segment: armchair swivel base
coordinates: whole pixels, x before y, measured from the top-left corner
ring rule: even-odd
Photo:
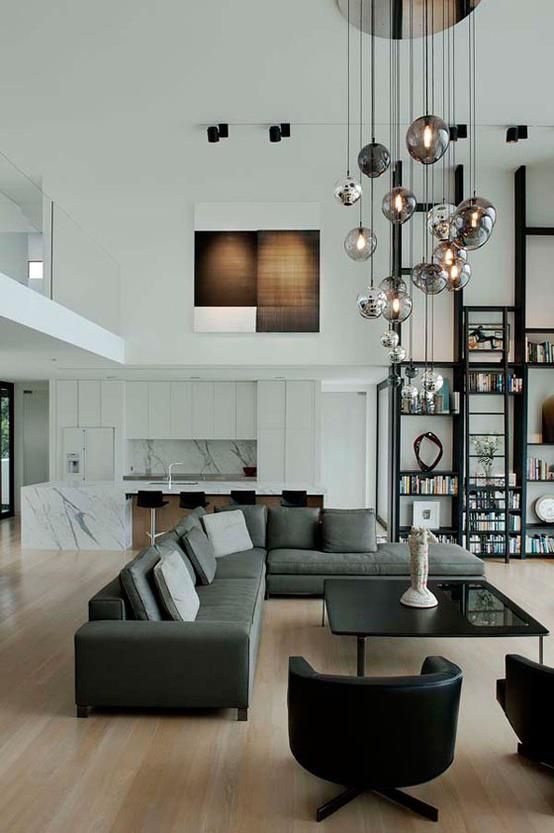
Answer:
[[[384,789],[372,788],[367,789],[381,796],[434,822],[438,821],[439,816],[439,812],[437,808],[411,796],[400,790],[393,788]],[[319,823],[365,792],[366,790],[362,788],[354,787],[346,790],[334,798],[325,803],[318,808],[316,814],[316,819]]]

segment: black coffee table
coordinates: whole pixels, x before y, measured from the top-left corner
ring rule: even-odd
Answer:
[[[495,637],[526,636],[539,638],[539,661],[543,663],[543,637],[549,635],[549,631],[515,603],[487,581],[473,580],[430,581],[428,585],[439,601],[438,607],[428,609],[413,609],[400,604],[400,598],[410,582],[404,578],[375,580],[355,579],[330,579],[325,581],[324,606],[327,610],[330,630],[333,634],[357,636],[357,675],[365,675],[365,645],[367,637]]]

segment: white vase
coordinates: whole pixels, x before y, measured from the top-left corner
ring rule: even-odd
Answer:
[[[429,542],[438,543],[437,538],[429,529],[412,527],[408,539],[408,543],[410,551],[410,564],[411,586],[403,595],[400,600],[403,605],[419,608],[431,608],[438,605],[438,601],[435,596],[427,587],[429,564]]]

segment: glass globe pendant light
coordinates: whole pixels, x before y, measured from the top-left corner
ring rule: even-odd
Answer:
[[[380,338],[380,342],[383,347],[388,349],[396,347],[399,343],[399,336],[397,332],[389,328]]]
[[[431,208],[427,214],[427,227],[429,232],[436,238],[441,241],[447,241],[452,239],[453,232],[451,225],[451,219],[456,210],[456,206],[448,203],[442,203]]]
[[[446,288],[448,279],[446,273],[441,266],[434,263],[421,262],[414,267],[412,271],[412,283],[427,295],[435,295],[440,293]]]
[[[360,198],[362,194],[361,184],[349,175],[337,181],[334,190],[334,196],[341,205],[348,207],[354,205]]]
[[[391,349],[388,355],[389,359],[392,364],[398,364],[405,360],[407,354],[405,349],[402,345],[398,345]]]
[[[392,323],[400,323],[406,320],[411,314],[413,305],[412,300],[407,293],[399,291],[395,291],[386,294],[386,304],[382,314],[385,319]]]
[[[451,220],[453,234],[460,247],[470,250],[476,250],[486,244],[490,238],[496,221],[496,210],[490,201],[484,198],[474,197],[461,202]]]
[[[356,261],[367,261],[373,254],[377,245],[377,238],[372,230],[361,225],[348,232],[344,242],[344,248],[347,255],[352,259]]]
[[[467,250],[457,246],[455,242],[443,242],[436,247],[433,253],[433,263],[441,267],[447,276],[447,289],[450,291],[457,291],[463,289],[467,284],[471,276],[471,267],[468,261],[468,257]]]
[[[401,399],[408,402],[413,402],[417,399],[418,395],[418,388],[408,379],[406,379],[404,384],[401,389]]]
[[[385,292],[385,294],[396,292],[406,293],[408,292],[408,288],[405,281],[401,278],[399,278],[392,276],[388,276],[381,281],[379,285],[381,289]]]
[[[350,3],[348,9],[347,43],[346,48],[346,101],[347,119],[346,142],[346,176],[337,181],[334,188],[334,195],[337,201],[342,205],[346,207],[354,205],[360,198],[362,194],[361,184],[351,176],[350,171],[350,64]]]
[[[438,392],[442,387],[444,381],[442,375],[431,369],[429,369],[424,371],[421,377],[421,383],[424,391],[434,394]]]
[[[382,315],[387,305],[387,299],[385,293],[380,289],[376,287],[370,286],[365,293],[359,294],[357,300],[357,307],[361,316],[366,319],[376,319]]]
[[[366,176],[370,178],[376,178],[382,175],[390,166],[390,154],[387,148],[374,140],[361,148],[358,155],[358,165],[361,172]]]
[[[385,195],[382,202],[382,210],[385,217],[394,224],[402,224],[411,218],[415,211],[417,203],[415,195],[409,189],[399,186],[394,188]]]
[[[406,134],[406,145],[411,158],[425,165],[433,164],[440,160],[447,150],[450,139],[449,127],[443,119],[434,115],[426,115],[416,119],[409,127]]]

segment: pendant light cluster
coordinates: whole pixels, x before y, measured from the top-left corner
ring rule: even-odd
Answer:
[[[364,1],[360,0],[360,149],[357,159],[360,174],[369,180],[371,222],[367,228],[362,221],[362,184],[350,172],[350,0],[348,0],[347,67],[347,155],[346,176],[335,185],[335,197],[345,208],[358,203],[360,211],[359,224],[348,233],[344,242],[345,253],[353,260],[363,262],[371,259],[370,286],[357,300],[358,311],[366,319],[385,318],[390,328],[381,338],[381,343],[389,352],[389,359],[394,364],[405,360],[407,352],[400,344],[396,326],[409,319],[413,309],[412,286],[425,295],[426,368],[421,377],[422,392],[429,401],[442,386],[442,378],[427,363],[427,339],[434,296],[444,291],[457,292],[467,286],[471,276],[468,252],[481,248],[490,239],[496,220],[496,211],[491,202],[476,193],[476,79],[475,12],[469,13],[469,180],[471,196],[456,206],[449,197],[449,172],[455,165],[455,143],[459,137],[455,126],[455,44],[452,2],[442,0],[442,66],[435,71],[438,50],[432,33],[436,30],[437,3],[431,0],[409,1],[410,34],[409,61],[411,122],[405,134],[405,144],[412,172],[414,162],[421,167],[424,194],[422,202],[428,210],[424,231],[422,260],[410,268],[410,288],[402,277],[403,271],[397,263],[377,288],[374,284],[373,255],[378,244],[373,223],[374,181],[401,160],[400,126],[401,122],[400,101],[401,80],[399,40],[390,33],[390,88],[391,92],[390,137],[391,149],[375,138],[375,5],[386,0],[364,0],[370,5],[371,115],[371,140],[364,145],[362,139],[363,109],[362,25]],[[382,201],[382,212],[393,229],[410,221],[417,209],[417,200],[411,188],[395,184],[391,175],[391,186]],[[420,19],[417,29],[423,32],[422,49],[423,80],[421,102],[424,114],[414,118],[414,48],[416,7]],[[434,166],[442,160],[442,202],[434,205],[435,179]],[[436,113],[436,75],[442,86],[442,116]],[[416,372],[413,368],[402,388],[411,394],[416,390],[413,380]]]

